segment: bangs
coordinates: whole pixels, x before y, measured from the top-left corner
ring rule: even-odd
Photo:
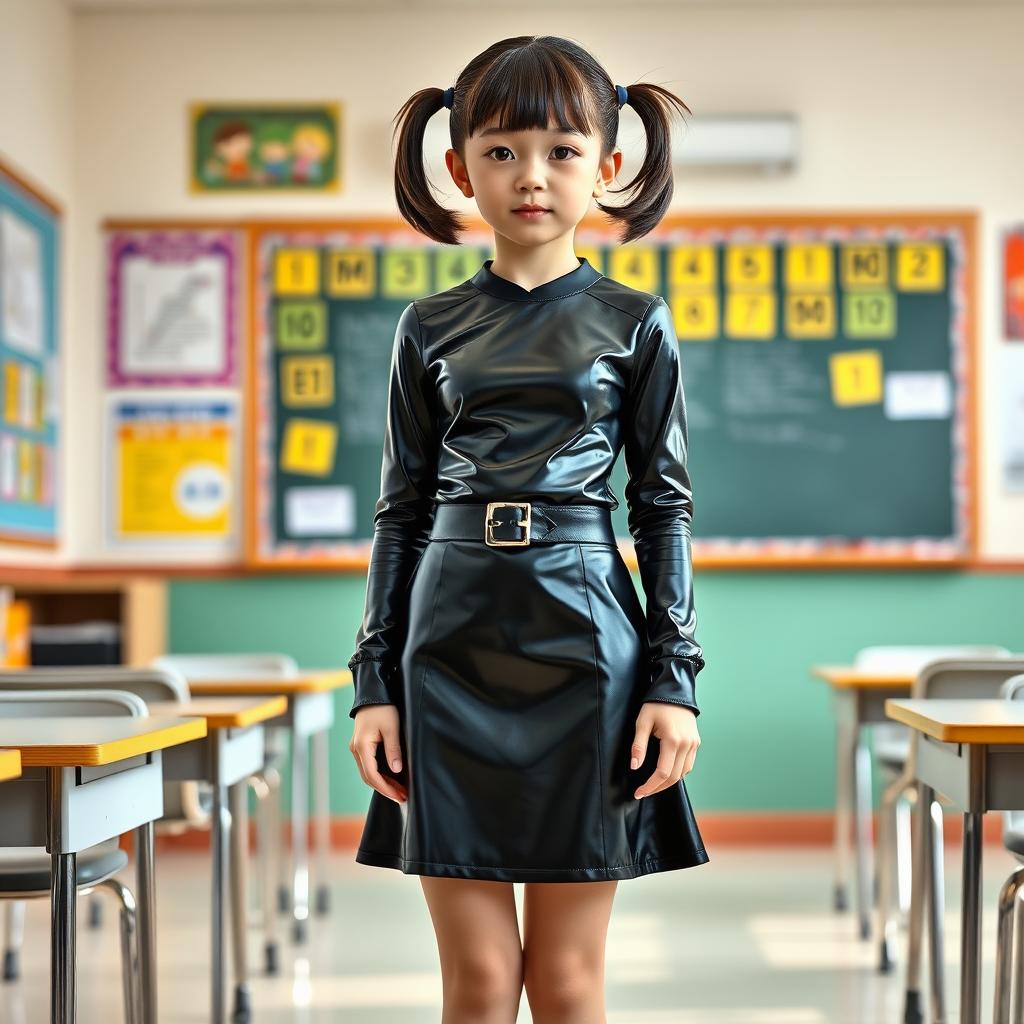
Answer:
[[[577,66],[567,55],[552,48],[529,46],[509,50],[497,57],[482,76],[466,100],[466,135],[471,136],[494,121],[493,127],[506,132],[553,128],[559,131],[575,131],[591,136],[598,121],[589,83]]]

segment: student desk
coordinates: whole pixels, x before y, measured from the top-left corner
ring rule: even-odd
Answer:
[[[8,781],[20,777],[21,773],[21,756],[19,750],[0,750],[0,781]]]
[[[206,736],[207,724],[202,718],[164,716],[158,719],[118,717],[20,718],[0,719],[0,747],[18,750],[23,766],[22,778],[0,786],[0,813],[4,819],[5,845],[44,846],[51,855],[51,1021],[55,1024],[73,1024],[76,1018],[75,910],[77,890],[76,853],[135,829],[139,948],[145,1024],[154,1024],[156,963],[153,906],[153,822],[163,814],[163,751]]]
[[[288,729],[291,737],[291,801],[293,888],[293,937],[298,944],[306,941],[309,912],[309,879],[307,837],[308,821],[308,741],[312,736],[317,777],[317,834],[318,874],[317,907],[324,911],[327,906],[326,859],[329,842],[329,803],[327,798],[328,758],[327,736],[334,722],[334,691],[349,681],[350,673],[344,670],[310,670],[291,677],[260,675],[206,678],[188,677],[189,689],[196,695],[264,696],[271,694],[287,696],[287,712],[266,724]]]
[[[914,674],[866,673],[849,666],[817,665],[811,667],[811,676],[829,683],[836,722],[836,770],[835,839],[836,877],[834,908],[841,911],[847,907],[847,882],[849,873],[847,837],[853,822],[857,888],[857,906],[861,938],[869,938],[871,933],[873,850],[869,835],[872,816],[871,785],[871,755],[869,747],[862,739],[862,726],[889,721],[885,712],[885,700],[908,695],[913,685]]]
[[[982,945],[980,896],[982,861],[982,815],[987,811],[1024,810],[1024,704],[1002,699],[887,699],[885,709],[888,716],[918,731],[917,776],[920,782],[940,792],[964,810],[960,1016],[960,1024],[980,1024],[981,1002],[980,982]]]
[[[147,704],[151,717],[194,716],[204,718],[208,729],[205,736],[167,751],[164,757],[164,781],[203,781],[212,785],[214,801],[211,818],[212,901],[211,1024],[221,1024],[225,1018],[224,987],[224,893],[227,870],[227,851],[234,831],[235,842],[244,843],[236,863],[243,866],[248,838],[239,805],[246,797],[245,780],[264,764],[263,723],[287,712],[287,698],[271,695],[260,697],[216,697],[196,698],[184,703],[152,701]],[[244,902],[245,887],[241,878],[235,878],[234,898]],[[236,964],[238,983],[243,984],[246,973],[244,963]],[[231,792],[231,815],[225,813],[229,788]]]

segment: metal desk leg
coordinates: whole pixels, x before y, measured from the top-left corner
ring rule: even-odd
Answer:
[[[136,897],[142,1014],[143,1024],[156,1024],[158,1019],[157,996],[156,927],[155,919],[156,909],[154,872],[154,822],[149,822],[134,829],[134,840],[136,852]]]
[[[293,888],[293,940],[299,944],[306,943],[309,909],[308,837],[308,741],[293,725],[292,732],[292,805],[291,810],[292,832]]]
[[[928,855],[931,838],[932,819],[930,811],[934,790],[917,781],[917,800],[914,810],[915,826],[912,832],[912,857],[911,902],[909,916],[904,1024],[922,1024],[922,1014],[920,982],[922,939],[928,878],[927,873],[931,859]]]
[[[51,855],[51,1024],[74,1024],[77,1015],[76,992],[76,930],[77,862],[75,853],[60,853],[66,843],[62,827],[63,769],[51,768],[47,770],[48,845]]]
[[[871,755],[869,746],[864,742],[862,730],[857,727],[854,738],[854,762],[853,767],[854,789],[855,852],[857,875],[857,908],[861,938],[867,940],[871,935],[871,910],[874,903],[873,894],[873,861],[871,766]]]
[[[328,858],[330,843],[329,779],[330,778],[328,735],[327,729],[315,734],[312,739],[314,772],[313,783],[315,798],[316,828],[316,895],[315,906],[317,915],[326,915],[329,910]]]
[[[248,910],[247,895],[248,839],[248,780],[244,780],[230,787],[229,797],[231,818],[231,862],[230,866],[231,886],[232,954],[234,986],[234,998],[232,1014],[233,1024],[239,1024],[250,1019],[251,1003],[248,982],[247,943]]]
[[[853,755],[851,738],[853,729],[849,724],[839,719],[836,726],[836,789],[834,825],[835,863],[834,910],[843,911],[848,908],[849,839],[851,820],[851,767]]]
[[[211,829],[212,835],[212,909],[211,932],[212,947],[211,968],[211,1024],[223,1024],[225,1017],[224,994],[224,894],[227,871],[227,857],[230,838],[230,813],[226,807],[227,787],[222,783],[220,767],[222,740],[222,730],[213,730],[211,745],[212,764],[213,800]]]
[[[961,987],[960,1024],[980,1024],[981,1004],[980,980],[982,946],[980,896],[982,865],[982,812],[964,812],[963,858],[963,898],[961,928]]]

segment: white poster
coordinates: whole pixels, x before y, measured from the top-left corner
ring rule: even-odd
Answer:
[[[8,208],[1,208],[0,213],[0,298],[2,302],[2,334],[5,344],[10,348],[38,358],[44,354],[45,332],[42,268],[42,242],[39,234],[31,224]]]

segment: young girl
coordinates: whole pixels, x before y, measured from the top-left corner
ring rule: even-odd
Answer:
[[[690,539],[693,504],[687,467],[687,429],[678,347],[670,311],[662,297],[619,284],[574,255],[574,230],[619,172],[621,154],[615,147],[621,105],[630,102],[646,129],[647,151],[628,204],[597,207],[623,224],[622,242],[638,238],[657,225],[672,197],[669,111],[688,107],[656,84],[617,87],[591,55],[566,38],[524,36],[501,40],[472,60],[451,89],[420,89],[402,107],[395,181],[399,209],[411,226],[440,243],[457,243],[463,224],[433,199],[422,161],[426,121],[443,106],[451,108],[450,176],[495,231],[495,254],[467,282],[410,303],[399,318],[392,357],[382,472],[364,614],[350,666],[354,679],[352,751],[364,781],[374,789],[356,861],[419,875],[440,948],[446,1022],[513,1022],[525,987],[535,1024],[602,1021],[605,940],[616,881],[708,862],[684,783],[699,746],[694,678],[705,663],[695,635]],[[624,494],[647,604],[645,613],[616,544],[609,512],[619,506],[608,479],[621,448],[630,478]],[[524,940],[518,929],[512,882],[524,882]]]

